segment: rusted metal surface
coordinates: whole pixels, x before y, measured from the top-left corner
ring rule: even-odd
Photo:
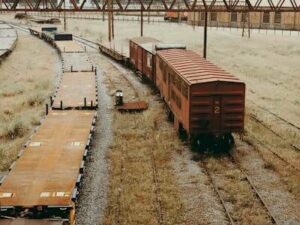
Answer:
[[[112,41],[112,42],[99,43],[99,50],[103,53],[107,55],[120,62],[127,62],[129,57],[129,49],[127,48],[123,48],[123,46],[121,43]]]
[[[2,23],[0,23],[0,61],[11,53],[15,46],[17,41],[17,34],[15,30],[10,26],[6,24]]]
[[[63,63],[63,69],[65,72],[69,72],[73,71],[77,72],[84,71],[93,71],[94,69],[93,65],[90,61],[86,53],[62,53]]]
[[[65,53],[80,53],[85,52],[85,50],[81,45],[76,42],[72,40],[73,41],[55,41],[56,46],[60,52]]]
[[[204,134],[208,133],[219,134],[234,132],[242,132],[244,127],[245,95],[245,84],[232,75],[206,60],[201,57],[192,51],[179,49],[157,51],[156,74],[156,84],[166,102],[170,108],[175,119],[175,124],[178,129],[181,125],[189,134]]]
[[[149,37],[136,37],[138,38],[134,38],[130,39],[129,47],[130,49],[130,61],[135,68],[142,75],[144,75],[149,78],[147,79],[154,80],[155,70],[155,45],[159,43],[160,43],[160,41],[156,39]]]
[[[35,134],[34,134],[27,147],[20,158],[15,163],[10,172],[0,187],[0,196],[1,208],[12,206],[28,207],[41,206],[58,206],[73,207],[72,196],[81,167],[87,143],[90,138],[90,131],[95,115],[95,111],[51,111]]]
[[[63,225],[63,220],[48,220],[38,219],[40,220],[34,219],[28,219],[19,218],[15,219],[0,219],[0,225]]]
[[[189,50],[173,49],[162,51],[157,53],[159,57],[163,59],[164,62],[174,69],[176,73],[190,85],[198,83],[205,83],[215,81],[240,82],[239,79],[215,65],[206,60],[193,51]]]
[[[120,106],[116,106],[116,109],[122,112],[133,112],[142,111],[148,109],[148,104],[144,101],[138,101],[136,102],[132,102],[122,103],[124,104]]]
[[[229,0],[218,1],[212,0],[204,0],[200,1],[194,0],[193,1],[183,0],[178,5],[176,0],[147,1],[145,0],[135,1],[126,1],[116,0],[110,7],[109,0],[105,0],[101,2],[95,0],[78,2],[74,0],[69,1],[70,7],[64,7],[64,0],[44,2],[45,1],[38,1],[35,5],[30,1],[11,0],[13,1],[4,0],[0,11],[60,11],[58,12],[67,11],[73,12],[76,11],[82,11],[91,12],[95,11],[114,12],[139,12],[142,10],[146,12],[192,12],[196,11],[203,12],[205,11],[210,12],[216,12],[220,11],[229,12],[244,11],[242,12],[255,11],[261,12],[266,11],[275,11],[282,12],[286,11],[299,12],[300,8],[299,0],[253,0],[241,1],[237,0],[233,1]]]
[[[60,84],[60,87],[57,93],[52,107],[55,109],[61,109],[74,109],[81,108],[95,109],[98,104],[96,94],[96,83],[95,72],[67,72],[63,74],[62,80]]]
[[[29,30],[31,34],[40,38],[42,37],[41,31],[42,33],[41,28],[42,27],[31,27],[33,28],[29,28]]]

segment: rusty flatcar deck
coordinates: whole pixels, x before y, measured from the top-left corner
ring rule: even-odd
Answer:
[[[63,69],[65,72],[70,71],[68,72],[75,71],[79,71],[77,72],[84,71],[91,71],[94,69],[93,65],[89,59],[86,53],[63,53],[62,51],[63,65]]]
[[[0,221],[0,225],[63,225],[63,221],[61,220],[41,220],[27,219],[19,218],[17,219],[1,219]]]
[[[129,58],[129,53],[128,42],[122,43],[124,42],[118,41],[111,41],[113,42],[109,42],[99,43],[99,48],[102,53],[104,53],[109,56],[118,61],[126,62]]]
[[[95,111],[51,111],[44,121],[42,125],[34,135],[22,155],[16,162],[14,166],[0,187],[0,194],[1,208],[12,206],[18,206],[28,208],[35,206],[61,206],[70,207],[73,205],[72,196],[76,183],[85,151],[87,142],[90,138],[90,131],[95,115]]]
[[[139,101],[135,102],[131,102],[123,103],[124,104],[120,106],[116,106],[116,109],[120,111],[121,112],[135,112],[142,111],[148,109],[148,104],[144,101]]]
[[[69,53],[81,53],[85,51],[83,47],[79,44],[76,42],[72,40],[68,41],[55,41],[55,45],[56,45],[60,52]]]
[[[67,72],[63,74],[63,78],[56,96],[52,107],[55,109],[61,109],[61,101],[62,103],[63,109],[82,108],[94,108],[97,106],[96,87],[96,80],[94,72]]]
[[[35,36],[40,37],[41,37],[41,31],[42,33],[41,28],[42,27],[31,27],[33,28],[29,28],[30,33]]]

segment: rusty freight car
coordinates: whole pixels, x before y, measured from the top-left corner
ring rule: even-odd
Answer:
[[[226,148],[231,146],[234,140],[231,133],[237,132],[238,133],[243,132],[244,124],[245,98],[245,84],[237,78],[204,59],[194,52],[189,50],[175,49],[157,51],[156,56],[156,85],[160,92],[169,109],[169,117],[174,120],[175,126],[181,135],[187,135],[190,139],[193,146],[198,146],[202,148],[216,147],[218,148],[222,147]]]
[[[130,40],[130,45],[129,49],[130,55],[130,61],[132,65],[136,71],[139,76],[143,78],[146,78],[154,83],[155,83],[156,67],[156,58],[155,60],[156,51],[160,50],[171,49],[175,48],[178,49],[186,49],[186,45],[176,44],[167,44],[163,43],[160,41],[153,38],[147,37],[137,37]]]
[[[135,37],[137,38],[132,38],[129,43],[130,58],[130,62],[136,70],[138,75],[142,78],[147,78],[151,80],[155,79],[155,60],[153,56],[155,51],[155,44],[159,43],[160,41],[150,37]]]

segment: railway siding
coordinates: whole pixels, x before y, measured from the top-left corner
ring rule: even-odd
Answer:
[[[2,60],[12,52],[16,45],[18,36],[16,31],[10,26],[0,21],[0,64]]]
[[[34,133],[29,139],[20,152],[17,160],[13,163],[9,169],[9,173],[1,180],[0,187],[0,199],[1,217],[0,224],[33,224],[32,220],[22,219],[18,217],[45,218],[42,220],[34,220],[41,224],[62,224],[64,220],[71,224],[75,224],[75,205],[81,182],[89,149],[91,145],[91,141],[95,128],[96,118],[97,114],[95,110],[98,104],[97,93],[97,71],[90,62],[82,47],[77,42],[71,41],[63,43],[51,39],[51,35],[44,35],[38,30],[30,30],[31,34],[44,39],[55,47],[61,55],[62,60],[68,62],[70,67],[70,72],[65,72],[59,81],[57,89],[54,95],[55,99],[50,101],[51,109],[47,107],[46,116],[41,122],[39,129],[35,129]],[[81,66],[79,65],[87,66],[82,68],[76,67],[77,71],[73,70],[74,66]],[[56,217],[56,222],[50,221]],[[13,220],[10,218],[18,218]]]

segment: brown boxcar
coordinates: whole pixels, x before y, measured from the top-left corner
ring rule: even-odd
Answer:
[[[231,132],[243,132],[244,126],[245,96],[245,84],[237,78],[204,59],[194,52],[189,50],[175,49],[167,50],[157,51],[156,56],[156,85],[170,110],[170,116],[174,118],[174,123],[179,132],[186,134],[190,137],[192,142],[199,143],[208,141],[223,140],[227,143],[232,144],[233,140]]]
[[[143,77],[144,76],[151,80],[155,80],[155,67],[156,69],[155,62],[155,45],[161,41],[159,41],[150,37],[135,37],[137,38],[132,38],[130,41],[129,47],[130,53],[130,61],[139,75]]]

